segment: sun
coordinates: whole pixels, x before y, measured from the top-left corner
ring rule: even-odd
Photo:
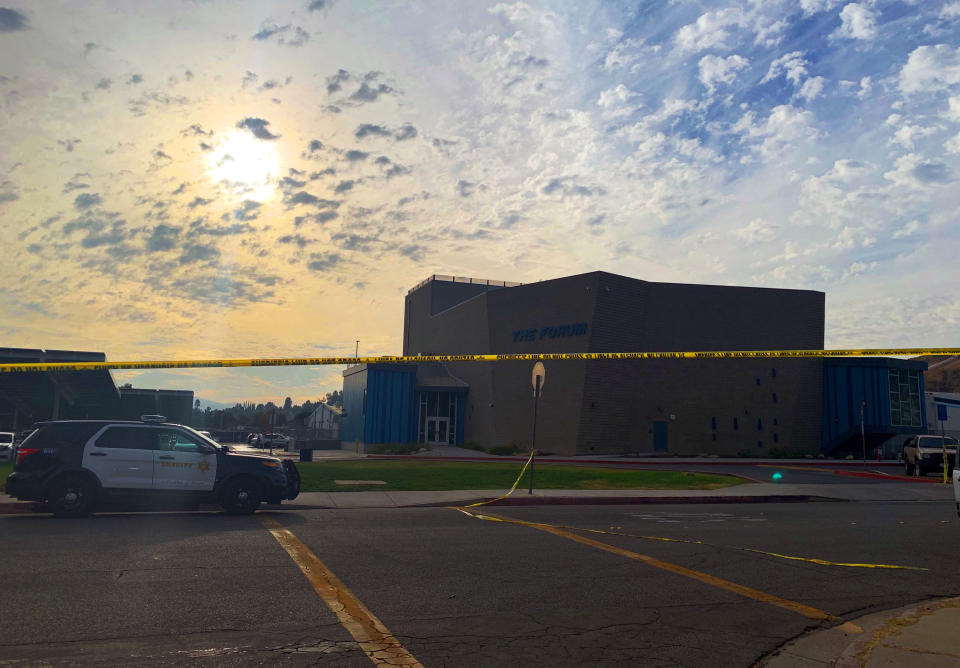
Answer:
[[[273,182],[280,169],[278,153],[273,142],[257,139],[247,132],[237,131],[230,131],[207,157],[207,175],[215,182],[238,195],[248,198],[262,199],[269,196],[273,191]]]

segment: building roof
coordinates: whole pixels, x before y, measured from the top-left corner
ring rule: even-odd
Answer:
[[[451,374],[442,363],[418,363],[416,373],[416,389],[423,390],[458,391],[468,391],[469,384]]]

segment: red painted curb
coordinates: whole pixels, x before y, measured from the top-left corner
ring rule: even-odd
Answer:
[[[537,456],[535,462],[552,463],[626,465],[643,467],[699,465],[712,465],[748,466],[767,465],[823,467],[846,466],[863,466],[862,461],[832,461],[826,460],[792,461],[762,460],[756,461],[720,460],[707,458],[687,459],[680,458],[676,461],[655,460],[647,461],[643,459],[623,460],[589,459],[544,457]],[[460,461],[497,462],[525,462],[529,457],[501,456],[480,457],[460,456],[399,455],[380,455],[373,454],[365,456],[367,459],[390,460]],[[902,462],[892,461],[872,462],[868,460],[867,465],[875,467],[902,467]]]
[[[848,471],[834,470],[832,474],[843,476],[878,479],[896,481],[933,483],[942,484],[940,479],[928,477],[917,477],[894,475],[888,475],[879,473],[856,471]]]

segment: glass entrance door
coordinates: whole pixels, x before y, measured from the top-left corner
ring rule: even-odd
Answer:
[[[431,417],[426,419],[426,434],[425,443],[430,444],[439,445],[448,443],[449,418],[435,418]]]

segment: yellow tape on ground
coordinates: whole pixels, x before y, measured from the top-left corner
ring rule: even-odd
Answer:
[[[405,356],[264,358],[90,362],[0,363],[0,372],[18,372],[64,370],[68,371],[112,369],[205,368],[342,365],[390,363],[531,361],[564,360],[687,359],[786,358],[853,357],[939,355],[960,355],[960,348],[892,348],[888,349],[780,350],[672,352],[565,353],[434,355]]]
[[[820,565],[856,568],[862,568],[927,571],[927,568],[899,565],[864,563],[837,562],[814,558],[801,557],[786,555],[755,549],[713,544],[697,540],[641,535],[571,526],[545,523],[530,522],[512,518],[487,515],[466,510],[481,503],[473,506],[453,507],[452,508],[480,520],[522,525],[537,528],[561,529],[565,530],[627,537],[653,541],[671,542],[705,546],[720,549],[741,551],[761,554],[782,559],[812,563]],[[493,500],[484,503],[492,503]]]
[[[516,489],[525,472],[533,459],[534,454],[532,451],[530,456],[522,468],[520,473],[510,489],[507,493],[497,498],[475,503],[463,507],[467,508],[471,508],[489,504],[509,497]]]

